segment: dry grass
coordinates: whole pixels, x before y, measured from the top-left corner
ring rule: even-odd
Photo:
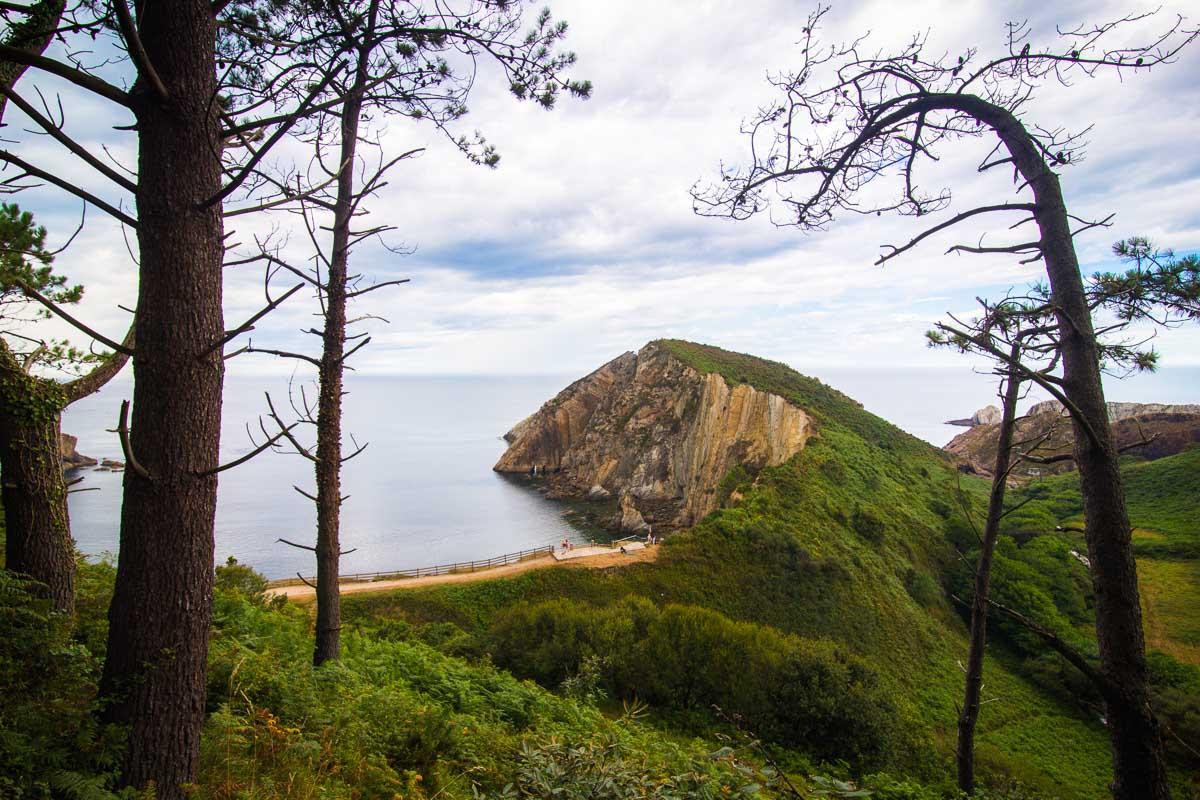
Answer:
[[[1143,622],[1148,647],[1160,650],[1183,662],[1200,666],[1200,563],[1195,561],[1148,559],[1139,559],[1138,565],[1143,614]]]

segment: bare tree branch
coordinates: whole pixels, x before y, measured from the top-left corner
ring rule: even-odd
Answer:
[[[128,417],[130,404],[129,400],[123,400],[120,409],[118,427],[110,432],[117,432],[127,466],[138,476],[148,481],[154,480],[150,474],[140,463],[133,452],[129,434]]]
[[[135,355],[133,350],[100,334],[81,322],[26,283],[22,282],[19,286],[23,294],[45,306],[50,311],[89,336],[113,350],[126,356]]]
[[[226,470],[233,468],[247,462],[273,446],[281,439],[288,435],[291,429],[297,426],[299,423],[294,423],[286,429],[245,455],[233,461],[211,470],[206,471],[198,474],[205,476],[219,473]]]
[[[64,79],[80,87],[90,91],[104,98],[127,108],[133,108],[133,101],[129,94],[95,76],[66,65],[58,61],[6,44],[0,44],[0,61],[9,61],[35,68]]]
[[[47,182],[59,187],[99,208],[131,228],[136,230],[138,226],[136,220],[100,198],[60,177],[32,165],[6,150],[0,150],[0,161],[12,164],[22,170],[25,174]],[[9,184],[14,180],[18,180],[25,175],[4,181]]]
[[[219,340],[197,357],[200,361],[213,352],[218,350],[238,336],[253,329],[254,324],[276,308],[298,291],[303,288],[305,284],[298,284],[276,299],[271,301],[262,309],[241,325],[229,331]],[[249,345],[246,350],[249,351]]]
[[[166,101],[170,99],[169,93],[151,62],[147,54],[130,13],[126,0],[111,0],[111,4],[115,12],[121,32],[129,53],[139,73],[148,83],[160,101]]]
[[[136,184],[106,165],[73,139],[67,136],[60,125],[56,125],[10,88],[0,83],[0,93],[15,105],[27,116],[35,122],[48,134],[63,145],[71,152],[118,185],[130,192],[136,192]]]

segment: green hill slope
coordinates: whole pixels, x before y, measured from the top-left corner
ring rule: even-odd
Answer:
[[[1134,527],[1134,549],[1137,556],[1147,644],[1184,662],[1200,667],[1200,554],[1200,447],[1194,446],[1176,455],[1153,461],[1127,461],[1123,467],[1130,517]],[[1077,474],[1069,473],[1027,485],[1020,495],[1028,503],[1008,521],[1009,532],[1020,537],[1031,531],[1053,530],[1057,525],[1068,529],[1057,534],[1081,552],[1087,551],[1077,528],[1083,523],[1083,510]]]
[[[962,539],[967,526],[960,511],[960,495],[976,507],[985,487],[981,482],[959,477],[941,452],[865,411],[850,398],[781,364],[701,345],[666,339],[661,344],[692,367],[784,396],[814,416],[818,435],[791,461],[753,475],[735,469],[721,486],[725,506],[687,532],[668,538],[656,563],[609,571],[541,570],[508,580],[344,599],[345,614],[362,625],[397,616],[414,623],[454,623],[505,666],[504,653],[554,642],[564,670],[577,669],[588,654],[604,657],[610,641],[583,623],[566,632],[552,622],[592,608],[592,615],[639,597],[661,608],[674,604],[717,612],[729,620],[796,637],[812,651],[827,647],[865,664],[896,710],[895,747],[880,760],[885,767],[932,780],[949,780],[954,722],[963,677],[958,663],[965,655],[965,629],[943,590],[959,559],[949,541]],[[1107,739],[1095,715],[1023,676],[1016,658],[998,646],[986,672],[988,703],[981,721],[979,755],[983,771],[995,781],[1012,775],[1061,797],[1095,798],[1103,794],[1110,777]],[[607,677],[617,694],[647,686],[614,671]],[[729,681],[749,681],[776,673],[740,674],[733,668]],[[663,710],[684,713],[695,722],[698,703]],[[534,678],[533,668],[515,658],[507,666]]]
[[[1200,447],[1191,447],[1176,455],[1153,461],[1127,460],[1123,467],[1130,518],[1135,527],[1135,550],[1137,555],[1176,558],[1200,558],[1200,515],[1196,511],[1200,495]],[[1022,496],[1031,499],[1009,522],[1008,529],[1019,532],[1023,529],[1044,530],[1056,524],[1071,525],[1081,523],[1083,511],[1077,473],[1072,472],[1031,483],[1023,489]]]

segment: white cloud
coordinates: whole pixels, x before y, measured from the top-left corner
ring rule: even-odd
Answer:
[[[802,364],[951,364],[955,357],[926,350],[921,334],[945,310],[1038,276],[1008,259],[943,256],[941,251],[959,239],[936,239],[882,270],[872,266],[881,242],[904,242],[918,230],[910,219],[841,219],[825,233],[806,237],[760,218],[740,225],[693,216],[688,187],[714,177],[719,161],[743,158],[746,145],[738,123],[773,97],[764,75],[788,67],[807,9],[783,0],[680,3],[554,1],[553,12],[571,23],[570,47],[579,53],[578,73],[595,81],[595,96],[584,104],[565,98],[553,113],[513,101],[496,75],[481,77],[462,131],[480,128],[502,151],[501,167],[493,172],[467,164],[446,141],[420,125],[392,120],[385,138],[391,150],[426,145],[425,154],[396,168],[388,187],[370,205],[376,219],[398,228],[388,241],[417,247],[407,258],[370,245],[356,253],[355,270],[383,279],[411,274],[412,285],[372,295],[360,309],[389,318],[391,326],[372,325],[374,340],[357,361],[361,371],[577,373],[657,335],[695,338]],[[1110,77],[1044,90],[1029,115],[1049,126],[1080,128],[1095,122],[1088,160],[1065,171],[1062,181],[1073,211],[1086,217],[1117,213],[1115,228],[1082,236],[1078,249],[1084,266],[1104,264],[1112,239],[1142,232],[1180,250],[1200,249],[1200,157],[1190,145],[1200,120],[1200,88],[1190,82],[1200,63],[1200,46],[1194,46],[1175,65],[1119,82]],[[1141,3],[1021,3],[1019,8],[928,0],[900,5],[877,0],[837,6],[828,18],[828,36],[842,39],[872,28],[874,41],[887,46],[929,29],[933,49],[999,48],[1006,14],[1028,17],[1045,34],[1056,23],[1107,19],[1148,5]],[[114,225],[100,223],[89,228],[61,265],[90,288],[81,314],[117,336],[129,317],[115,307],[133,298],[135,273]],[[949,185],[963,204],[1012,191],[1003,175],[976,176],[972,168],[987,147],[948,147],[944,161],[924,174],[925,185]],[[312,302],[301,293],[254,332],[255,342],[293,349],[317,345],[298,331],[314,324]],[[230,327],[261,305],[261,276],[243,267],[229,274],[225,298]],[[1165,363],[1200,363],[1200,334],[1184,329],[1160,337]],[[29,199],[43,204],[55,228],[68,224],[67,206],[43,193]],[[238,219],[239,240],[292,221],[282,217],[272,221]],[[292,368],[243,357],[230,363],[236,371]],[[288,253],[303,259],[302,236],[293,233]],[[961,233],[968,241],[985,228]],[[1163,14],[1185,9],[1176,1]]]

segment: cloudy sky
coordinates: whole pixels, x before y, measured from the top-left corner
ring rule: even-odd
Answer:
[[[481,130],[503,155],[496,171],[472,166],[427,127],[404,121],[391,122],[384,139],[389,149],[427,148],[421,157],[400,165],[370,208],[376,221],[396,226],[388,241],[413,250],[405,256],[371,244],[355,253],[354,269],[380,280],[411,277],[407,287],[375,294],[357,310],[386,317],[390,324],[369,323],[374,340],[357,360],[361,372],[580,374],[655,337],[684,337],[786,361],[800,368],[962,365],[958,356],[925,349],[922,333],[947,311],[970,312],[975,295],[995,297],[1038,276],[1038,266],[1018,266],[1014,259],[942,255],[955,239],[939,239],[882,269],[872,266],[881,243],[905,241],[916,232],[911,218],[840,219],[825,233],[806,235],[761,219],[740,223],[694,216],[688,188],[716,176],[719,162],[741,162],[748,151],[738,125],[774,97],[765,75],[790,67],[809,5],[783,0],[705,1],[551,0],[553,14],[570,22],[569,46],[578,53],[577,75],[594,81],[594,96],[585,102],[564,99],[552,113],[513,100],[495,74],[481,76],[461,131]],[[1108,251],[1114,239],[1140,233],[1184,253],[1200,249],[1200,42],[1171,66],[1148,73],[1080,81],[1068,89],[1047,86],[1028,115],[1045,127],[1095,125],[1085,159],[1062,175],[1069,207],[1082,217],[1116,214],[1114,228],[1082,236],[1077,245],[1086,270],[1114,267]],[[1029,18],[1041,43],[1053,36],[1054,26],[1103,21],[1156,2],[889,2],[838,2],[826,19],[825,37],[841,40],[868,31],[883,49],[928,30],[932,49],[954,54],[974,45],[985,54],[1002,49],[1005,20]],[[118,338],[128,318],[116,304],[133,304],[136,276],[121,233],[93,210],[83,233],[58,262],[62,270],[89,287],[81,315]],[[971,143],[951,147],[925,181],[953,187],[960,202],[1013,195],[1005,175],[977,176],[972,169],[986,148]],[[128,160],[131,142],[112,132],[103,106],[32,74],[23,86],[63,92],[69,126]],[[316,341],[297,332],[313,324],[311,300],[298,295],[253,334],[260,347],[312,348]],[[262,300],[261,275],[245,269],[228,275],[227,323],[254,314]],[[77,220],[79,206],[43,189],[22,198],[62,239]],[[1195,329],[1167,332],[1157,341],[1164,366],[1200,365],[1200,336]],[[15,113],[6,134],[89,184],[100,187],[46,142],[31,143]],[[291,370],[264,355],[230,362],[235,371]],[[240,239],[289,219],[236,226]],[[1190,4],[1167,1],[1154,29]]]

